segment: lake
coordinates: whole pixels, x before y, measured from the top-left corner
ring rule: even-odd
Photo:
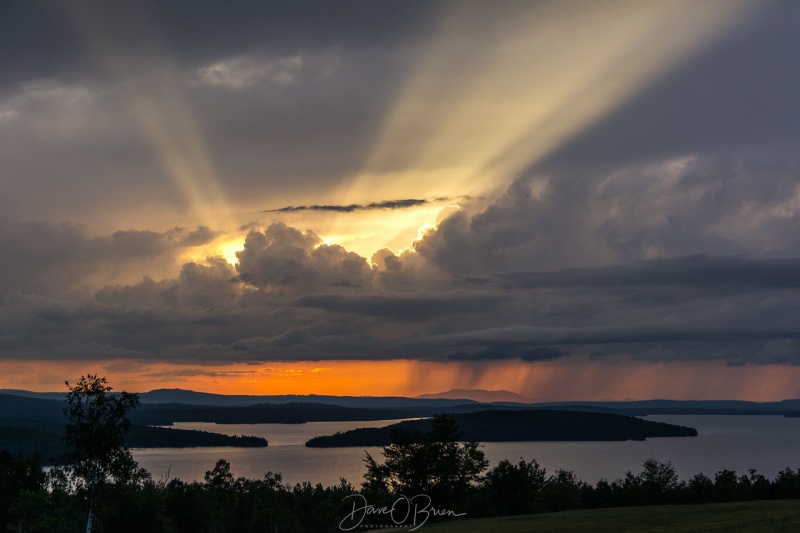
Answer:
[[[602,478],[612,480],[623,477],[627,471],[639,472],[643,461],[651,457],[663,462],[671,461],[682,480],[701,472],[712,478],[718,470],[729,469],[744,475],[752,467],[772,480],[782,468],[800,468],[800,419],[777,416],[713,415],[653,415],[645,419],[697,428],[698,437],[653,438],[645,441],[601,442],[521,442],[483,443],[483,449],[493,468],[502,458],[517,462],[519,458],[534,459],[550,473],[558,469],[571,470],[584,481],[594,484]],[[381,427],[397,420],[363,422],[314,422],[302,424],[249,424],[177,423],[173,426],[180,429],[194,429],[234,435],[253,435],[268,438],[269,448],[240,448],[228,447],[165,449],[133,449],[133,455],[140,465],[152,473],[155,480],[179,478],[185,481],[202,480],[205,472],[212,469],[218,459],[224,458],[230,462],[234,475],[260,480],[267,471],[280,472],[285,483],[295,484],[304,481],[334,486],[342,476],[358,488],[363,479],[365,451],[380,459],[382,447],[335,448],[305,448],[304,443],[312,437],[360,427]]]

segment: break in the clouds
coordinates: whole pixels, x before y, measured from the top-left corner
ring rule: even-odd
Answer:
[[[283,361],[420,359],[434,361],[622,362],[722,361],[728,364],[800,365],[800,183],[799,33],[800,6],[792,2],[607,2],[395,2],[348,4],[309,1],[248,6],[195,2],[190,9],[160,2],[9,2],[0,7],[0,52],[5,74],[0,82],[0,356],[7,359],[168,361],[180,364]]]

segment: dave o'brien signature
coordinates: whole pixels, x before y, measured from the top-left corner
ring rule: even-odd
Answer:
[[[388,516],[395,525],[405,524],[412,526],[408,531],[414,531],[423,526],[431,516],[450,516],[454,517],[465,516],[467,513],[456,513],[451,510],[433,507],[431,498],[424,494],[417,495],[410,498],[402,494],[391,506],[376,507],[368,503],[365,497],[360,494],[353,494],[346,497],[342,500],[354,499],[352,511],[339,523],[339,529],[343,531],[349,531],[359,527],[367,516]]]

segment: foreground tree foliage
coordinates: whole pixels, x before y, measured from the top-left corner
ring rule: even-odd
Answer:
[[[292,486],[284,484],[280,475],[268,471],[262,479],[235,478],[228,462],[222,458],[205,474],[203,482],[185,482],[181,480],[107,482],[96,504],[93,532],[211,533],[266,532],[314,533],[337,532],[340,521],[352,510],[345,497],[361,493],[371,505],[384,505],[365,487],[360,492],[344,480],[338,485],[326,487],[306,482]],[[685,504],[776,499],[800,499],[800,470],[785,469],[772,481],[754,471],[742,476],[725,469],[710,477],[699,474],[686,481],[678,481],[671,464],[649,459],[643,465],[642,471],[611,482],[603,480],[592,486],[580,480],[571,471],[561,470],[549,474],[534,461],[501,462],[478,479],[462,498],[467,518],[548,512],[576,509],[664,504]],[[37,463],[35,458],[5,456],[0,451],[0,459],[5,465],[1,471],[3,525],[7,530],[29,532],[84,532],[86,524],[86,498],[84,493],[59,475],[45,476],[41,469],[30,468]],[[383,494],[390,504],[400,493],[387,493]],[[446,507],[431,497],[437,508]]]
[[[86,532],[90,533],[98,497],[108,484],[121,485],[143,483],[150,475],[139,468],[125,444],[125,436],[131,424],[127,414],[139,405],[139,395],[125,392],[111,395],[112,388],[108,386],[106,378],[95,375],[82,376],[74,386],[65,381],[69,390],[64,411],[68,418],[63,439],[67,449],[64,459],[67,465],[64,469],[64,481],[72,484],[75,491],[85,495],[89,503]]]
[[[784,499],[800,499],[800,470],[783,469],[773,481],[751,469],[745,476],[730,470],[718,471],[712,478],[700,473],[685,481],[680,480],[672,464],[646,459],[640,472],[613,481],[601,480],[593,487],[565,469],[550,474],[534,460],[514,463],[503,459],[491,470],[477,442],[460,442],[459,428],[446,415],[435,419],[429,432],[396,432],[392,445],[384,447],[382,464],[367,454],[365,480],[359,492],[343,478],[336,487],[306,482],[291,486],[283,483],[281,475],[267,471],[262,479],[235,478],[229,462],[221,458],[205,475],[203,481],[185,482],[179,479],[154,481],[148,472],[138,468],[124,442],[128,412],[139,403],[135,395],[111,394],[105,379],[89,375],[70,388],[66,410],[70,420],[67,429],[70,465],[44,473],[38,456],[27,457],[0,451],[0,528],[21,532],[96,532],[209,533],[254,533],[258,532],[321,533],[340,531],[341,520],[352,512],[354,494],[376,508],[423,493],[436,508],[465,512],[467,517],[499,516],[590,508]],[[87,508],[94,520],[87,526]]]
[[[6,450],[1,450],[0,455],[0,520],[4,523],[8,523],[11,518],[10,510],[18,501],[23,492],[28,493],[39,491],[44,487],[46,479],[38,454],[28,458],[21,455],[13,456]]]
[[[392,444],[383,448],[384,463],[380,464],[367,452],[365,462],[367,466],[366,480],[363,486],[365,490],[379,500],[386,500],[386,496],[427,494],[436,504],[453,509],[462,507],[466,502],[466,497],[475,487],[488,463],[477,442],[458,442],[462,435],[452,417],[438,416],[433,419],[430,431],[426,433],[405,431],[396,429],[392,432]]]
[[[491,516],[501,516],[534,513],[540,509],[541,503],[536,497],[543,492],[547,482],[546,471],[534,460],[530,462],[520,459],[519,463],[515,465],[507,460],[503,460],[493,469],[486,474],[482,485],[484,513]]]

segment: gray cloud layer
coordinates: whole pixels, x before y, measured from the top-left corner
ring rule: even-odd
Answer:
[[[573,355],[654,360],[723,359],[731,362],[800,364],[800,332],[794,319],[800,311],[800,264],[797,259],[755,259],[695,256],[640,261],[630,265],[549,271],[498,273],[466,288],[440,267],[427,263],[406,266],[407,260],[425,261],[412,251],[396,258],[393,268],[370,267],[364,259],[337,246],[320,245],[317,236],[279,224],[249,235],[236,269],[220,258],[204,264],[186,263],[176,279],[152,280],[106,287],[87,297],[18,289],[6,292],[0,318],[6,332],[0,339],[0,348],[6,357],[70,358],[118,357],[178,360],[230,361],[406,357],[460,360],[497,359],[547,360]],[[412,271],[404,290],[390,289],[386,277],[402,275],[406,268],[434,270],[438,280],[433,289],[421,289]]]

